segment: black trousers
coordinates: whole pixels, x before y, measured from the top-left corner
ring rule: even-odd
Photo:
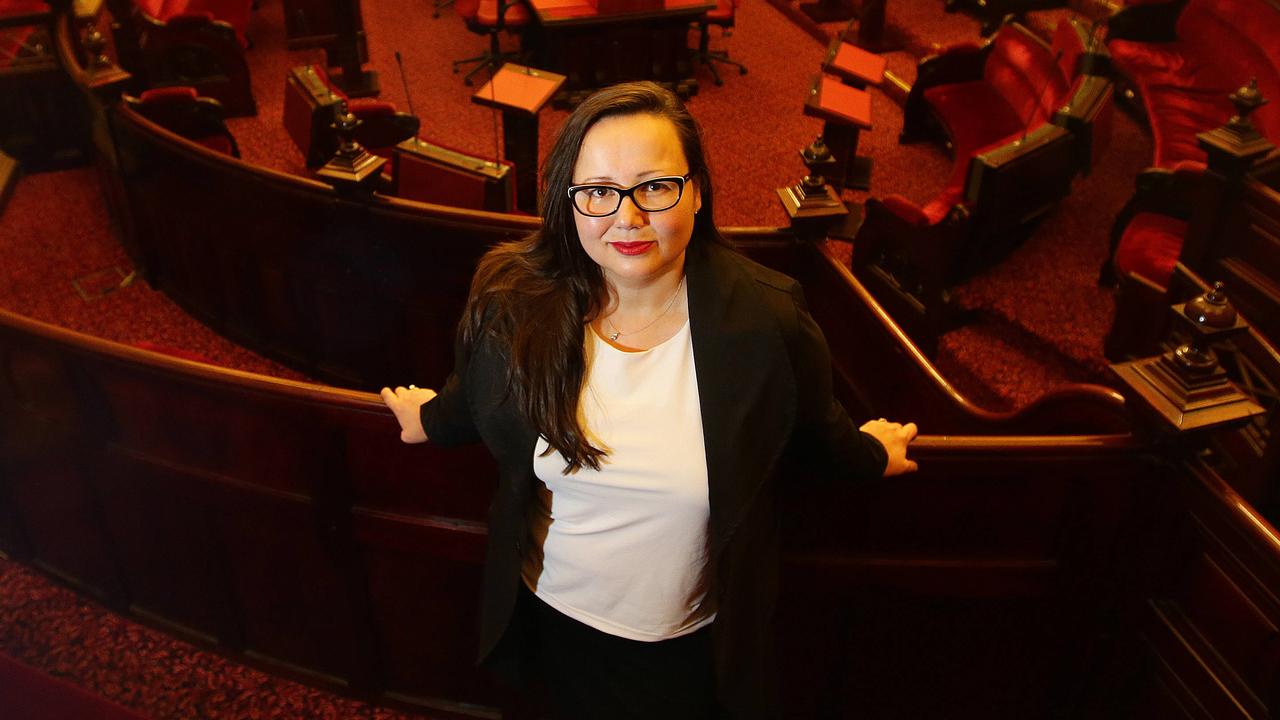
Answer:
[[[636,641],[601,632],[553,609],[522,586],[519,612],[526,613],[529,646],[525,650],[531,676],[545,686],[555,720],[711,720],[717,716],[714,689],[714,674],[710,624],[686,636],[655,642]]]

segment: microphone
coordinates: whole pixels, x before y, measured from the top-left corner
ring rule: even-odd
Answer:
[[[1030,123],[1034,117],[1036,110],[1041,107],[1043,95],[1047,91],[1052,80],[1052,75],[1049,75],[1043,84],[1035,97],[1035,101],[1031,106],[1030,111],[1025,119],[1022,136],[1015,143],[1019,145],[1025,142],[1030,129]],[[1056,69],[1058,62],[1064,54],[1062,49],[1058,49],[1055,54],[1051,65]]]
[[[394,54],[403,88],[405,93],[407,106],[411,115],[417,116],[414,110],[400,53],[397,49]]]

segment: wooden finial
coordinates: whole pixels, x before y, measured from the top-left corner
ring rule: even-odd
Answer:
[[[1230,380],[1211,347],[1249,329],[1226,298],[1222,283],[1216,283],[1212,290],[1186,303],[1172,306],[1171,311],[1190,336],[1190,341],[1160,356],[1111,365],[1112,369],[1127,386],[1129,399],[1162,420],[1167,430],[1177,433],[1214,429],[1242,422],[1265,411]]]
[[[341,145],[333,157],[317,171],[317,175],[340,191],[348,191],[355,190],[371,192],[387,159],[371,154],[354,139],[354,131],[362,122],[351,113],[344,100],[335,109],[335,121],[331,126],[338,134],[341,139]]]

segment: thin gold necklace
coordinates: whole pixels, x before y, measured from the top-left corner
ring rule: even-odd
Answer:
[[[618,329],[613,323],[610,317],[605,319],[612,331],[608,338],[612,342],[616,342],[618,338],[625,334],[636,334],[645,330],[649,327],[653,325],[670,311],[683,286],[685,279],[683,275],[675,291],[667,302],[663,310],[648,323],[642,327],[636,330],[624,332]]]

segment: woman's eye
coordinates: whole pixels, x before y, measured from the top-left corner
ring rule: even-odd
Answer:
[[[610,188],[598,187],[590,189],[591,195],[596,198],[605,198],[611,196],[614,191]]]

